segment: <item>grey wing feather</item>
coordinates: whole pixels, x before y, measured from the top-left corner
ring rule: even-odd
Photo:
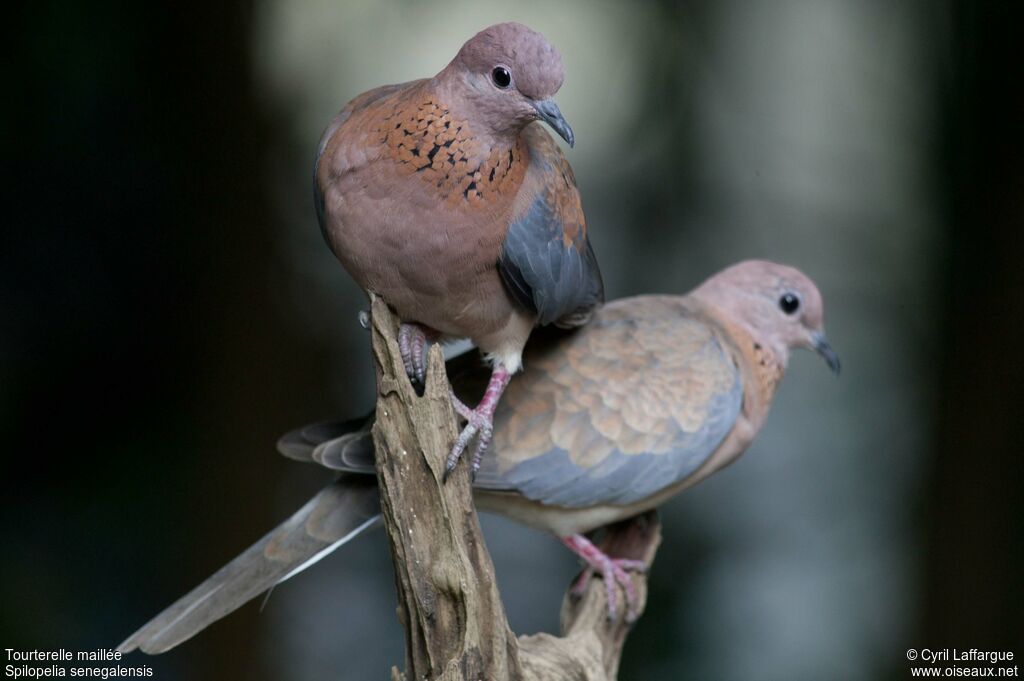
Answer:
[[[591,466],[579,466],[566,449],[555,445],[548,450],[503,469],[499,463],[503,452],[488,452],[475,481],[477,487],[495,490],[516,491],[528,498],[545,504],[576,508],[605,504],[626,505],[648,498],[663,489],[690,476],[710,457],[732,429],[741,410],[743,395],[740,374],[728,355],[712,337],[695,353],[700,361],[712,363],[730,379],[720,390],[710,395],[705,418],[696,430],[688,431],[677,421],[669,435],[669,444],[655,452],[625,453],[614,445],[602,460]],[[587,419],[586,412],[580,412],[576,426],[596,441],[608,442]],[[505,445],[516,447],[514,442]]]
[[[372,411],[364,417],[345,421],[325,421],[303,426],[284,435],[277,442],[277,450],[288,458],[308,463],[317,463],[332,470],[373,475],[375,457],[372,432],[375,415]],[[483,361],[478,352],[473,350],[453,357],[446,362],[446,370],[456,394],[467,401],[478,398],[484,391],[490,377],[490,367]],[[555,334],[538,331],[531,343],[543,343],[545,337],[551,337]]]
[[[374,474],[374,452],[371,431],[374,416],[370,415],[364,418],[345,421],[316,423],[291,431],[280,439],[277,444],[278,451],[286,457],[301,461],[317,463],[329,469],[357,473]]]
[[[315,449],[312,456],[313,460],[328,468],[347,472],[371,475],[375,475],[375,452],[371,434],[367,430],[349,434],[324,442]]]
[[[529,149],[528,179],[523,186],[525,200],[510,221],[498,263],[498,270],[510,296],[525,308],[537,314],[539,325],[554,324],[569,328],[585,324],[593,309],[604,302],[604,289],[599,267],[587,235],[586,222],[579,193],[571,167],[550,135],[537,123],[524,128],[522,137]]]
[[[190,592],[162,612],[117,647],[123,654],[137,648],[149,654],[158,654],[173,648],[266,590],[308,567],[340,546],[379,522],[379,498],[375,479],[361,476],[344,476],[320,492],[291,517]]]
[[[303,462],[313,462],[313,452],[322,443],[357,432],[361,432],[368,419],[364,418],[345,421],[327,421],[310,424],[292,431],[281,437],[276,445],[279,452],[286,457]]]
[[[589,311],[604,301],[604,287],[597,261],[590,243],[585,236],[579,236],[583,243],[564,243],[562,222],[543,195],[536,198],[524,215],[510,224],[499,261],[499,272],[508,291],[515,300],[538,316],[538,323],[542,325],[554,323],[564,326],[576,326],[586,320]]]
[[[625,505],[647,498],[664,488],[684,479],[697,470],[715,450],[731,429],[742,402],[742,393],[737,382],[734,389],[721,397],[713,407],[718,417],[667,453],[626,454],[615,449],[598,465],[592,468],[581,468],[575,464],[566,450],[556,447],[543,455],[525,461],[506,472],[500,472],[489,465],[482,468],[475,482],[478,487],[500,490],[514,490],[535,501],[570,508],[580,508],[598,504]]]

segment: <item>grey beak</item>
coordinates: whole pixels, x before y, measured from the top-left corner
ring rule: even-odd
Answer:
[[[824,334],[819,332],[812,335],[813,349],[820,355],[821,355],[835,375],[839,376],[841,368],[841,364],[838,356],[828,342]]]
[[[574,135],[572,129],[565,119],[556,103],[550,99],[533,102],[533,104],[539,115],[540,119],[547,123],[552,129],[568,143],[570,147],[574,147]]]

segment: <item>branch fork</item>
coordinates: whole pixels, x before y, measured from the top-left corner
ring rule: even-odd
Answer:
[[[561,637],[543,633],[516,638],[509,627],[495,579],[494,568],[484,542],[473,503],[468,465],[460,465],[445,483],[445,459],[458,433],[441,348],[435,344],[428,353],[426,386],[419,397],[408,380],[396,336],[398,323],[383,301],[371,296],[372,347],[378,386],[377,417],[373,433],[384,523],[392,551],[398,600],[397,615],[405,631],[406,649],[405,672],[392,668],[392,681],[419,679],[457,680],[614,681],[629,626],[622,617],[608,620],[606,591],[600,579],[591,579],[580,596],[567,594],[561,608]],[[600,546],[608,555],[652,563],[660,538],[660,526],[654,511],[607,528]],[[646,575],[632,574],[639,614],[643,611],[647,593]]]

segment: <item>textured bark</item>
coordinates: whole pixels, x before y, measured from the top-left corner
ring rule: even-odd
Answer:
[[[377,419],[373,430],[384,520],[394,561],[399,617],[406,636],[406,671],[392,670],[392,679],[496,680],[500,679],[610,681],[616,678],[619,656],[629,628],[623,621],[608,621],[602,580],[594,579],[579,599],[567,595],[562,607],[562,638],[544,634],[516,638],[509,628],[496,584],[492,562],[484,543],[473,504],[467,465],[461,464],[445,484],[443,477],[445,457],[457,433],[441,351],[437,345],[430,350],[427,383],[423,396],[417,396],[407,378],[395,338],[396,320],[383,302],[373,299],[372,344],[378,379]],[[608,528],[601,546],[612,555],[652,561],[661,533],[655,513]],[[641,611],[646,599],[646,577],[634,576]]]

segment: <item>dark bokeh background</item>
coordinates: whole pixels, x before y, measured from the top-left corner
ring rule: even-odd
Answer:
[[[471,32],[497,20],[519,19],[546,33],[565,53],[568,78],[560,100],[580,143],[571,153],[610,294],[683,291],[732,260],[764,256],[798,265],[820,283],[846,372],[837,383],[812,358],[797,355],[762,439],[739,463],[665,508],[666,538],[653,574],[653,603],[626,647],[622,678],[907,678],[906,648],[954,647],[1023,651],[1021,454],[1024,278],[1018,234],[1024,225],[1024,90],[1021,86],[1020,11],[1010,2],[671,2],[465,3],[268,1],[257,3],[24,3],[7,18],[12,52],[2,113],[8,213],[0,242],[0,430],[4,444],[0,648],[91,649],[114,644],[283,518],[324,481],[324,474],[279,459],[271,446],[280,433],[303,422],[365,410],[373,397],[364,335],[354,324],[361,296],[320,242],[309,195],[310,166],[319,129],[348,98],[374,85],[435,72]],[[162,679],[291,679],[382,678],[401,655],[386,547],[380,535],[361,541],[275,592],[262,613],[253,604],[168,655],[146,660]],[[490,519],[485,525],[516,631],[552,630],[574,563],[554,540]]]

